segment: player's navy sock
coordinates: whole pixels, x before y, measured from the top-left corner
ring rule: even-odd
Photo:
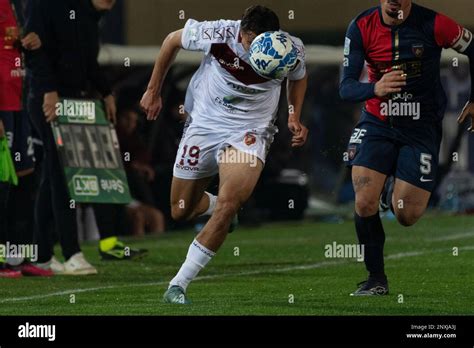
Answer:
[[[361,217],[355,212],[355,220],[356,230],[360,244],[364,246],[364,261],[370,277],[379,279],[381,278],[385,279],[383,250],[385,241],[385,235],[382,223],[380,218],[379,213],[369,217]]]

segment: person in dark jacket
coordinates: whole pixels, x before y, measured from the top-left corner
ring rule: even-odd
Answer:
[[[45,149],[44,167],[36,209],[36,231],[39,247],[39,262],[46,267],[52,267],[58,273],[88,274],[97,272],[85,259],[79,248],[75,210],[70,208],[69,197],[62,168],[60,164],[50,123],[56,119],[56,106],[62,98],[87,98],[102,99],[109,120],[114,123],[116,111],[115,100],[109,84],[98,63],[99,43],[99,21],[104,13],[114,6],[116,0],[31,0],[27,14],[27,26],[38,33],[43,43],[43,48],[27,56],[31,88],[29,99],[29,109],[32,121],[44,143]],[[123,253],[124,247],[116,238],[114,228],[123,206],[103,204],[93,206],[101,236],[100,250],[103,258],[124,259],[136,254],[132,248],[130,254]],[[53,217],[66,261],[63,266],[53,257],[52,244],[47,230]]]

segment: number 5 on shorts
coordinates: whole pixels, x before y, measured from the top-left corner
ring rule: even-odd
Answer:
[[[420,169],[421,173],[425,175],[431,174],[432,166],[431,167],[432,155],[430,154],[422,153],[420,157],[420,164],[421,162]]]

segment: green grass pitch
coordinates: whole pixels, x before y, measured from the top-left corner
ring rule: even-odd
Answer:
[[[188,246],[194,235],[193,231],[170,233],[162,237],[137,241],[131,241],[131,245],[149,248],[150,255],[141,261],[123,262],[100,262],[96,244],[85,244],[83,249],[88,259],[98,267],[100,275],[77,277],[57,276],[50,279],[28,278],[13,280],[0,280],[0,315],[437,315],[474,315],[474,218],[465,216],[450,217],[433,215],[424,217],[415,227],[404,228],[393,222],[384,221],[387,236],[386,249],[386,269],[390,283],[390,296],[374,298],[355,298],[348,295],[365,276],[364,265],[354,260],[324,258],[324,246],[333,243],[355,243],[355,234],[352,222],[333,224],[304,222],[298,223],[275,223],[252,229],[240,228],[230,235],[220,252],[187,290],[193,304],[189,306],[162,304],[161,299],[167,283],[178,269],[186,254]]]

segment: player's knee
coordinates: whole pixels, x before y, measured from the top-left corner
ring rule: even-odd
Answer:
[[[415,212],[409,212],[405,210],[395,210],[395,215],[397,219],[397,220],[401,225],[405,227],[409,227],[415,224],[420,218],[422,214],[423,213]]]
[[[173,220],[178,221],[188,221],[192,219],[192,210],[188,209],[180,204],[172,204],[171,209],[171,216]]]
[[[357,214],[362,217],[367,217],[375,215],[378,212],[379,204],[378,200],[374,198],[364,197],[356,197],[355,207],[356,211]]]

